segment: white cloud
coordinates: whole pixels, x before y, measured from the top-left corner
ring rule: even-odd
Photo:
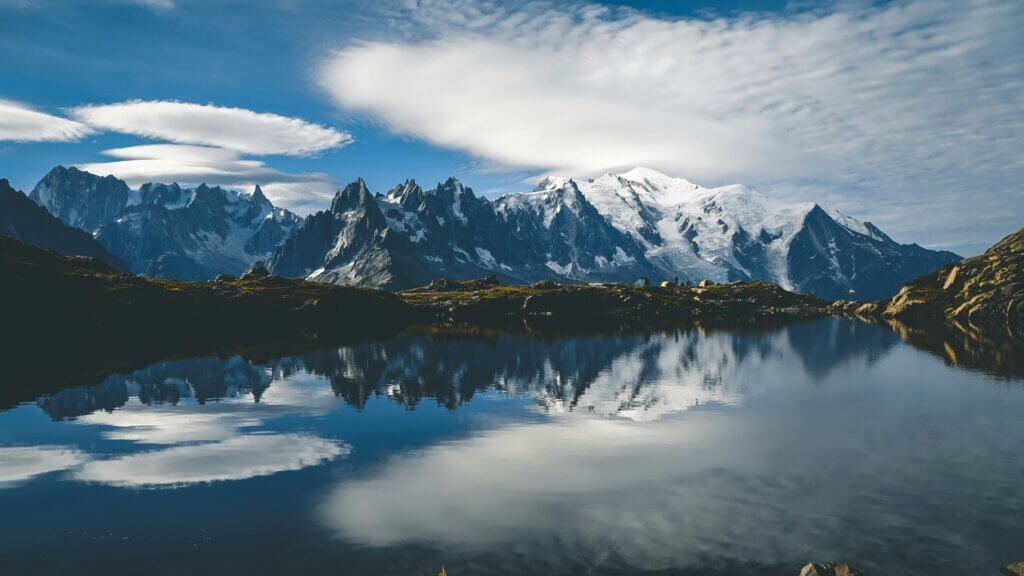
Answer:
[[[1018,152],[1024,133],[1024,71],[1019,32],[1024,22],[1019,3],[1000,0],[898,2],[879,7],[864,3],[842,4],[830,11],[708,20],[655,18],[638,12],[583,5],[568,8],[552,3],[491,4],[460,0],[421,1],[406,15],[420,35],[409,41],[357,43],[332,54],[319,70],[320,81],[340,107],[372,116],[394,131],[507,166],[583,176],[642,164],[710,184],[740,180],[776,192],[814,189],[838,191],[843,208],[898,232],[913,232],[934,242],[950,241],[983,230],[992,237],[1019,226],[1024,214],[1019,178],[1024,174],[1024,157]],[[964,198],[969,190],[973,211],[964,217]]]
[[[214,147],[173,144],[153,144],[110,149],[103,152],[117,161],[80,164],[79,168],[98,175],[112,175],[135,187],[147,182],[178,182],[184,184],[197,184],[202,183],[247,189],[259,184],[272,202],[301,213],[306,213],[319,208],[330,199],[336,188],[335,182],[325,173],[289,173],[270,168],[261,161],[243,158],[238,152]]]
[[[171,101],[136,101],[113,104],[80,106],[70,110],[74,117],[96,128],[184,144],[194,144],[218,147],[253,155],[310,155],[324,150],[341,147],[353,141],[350,134],[300,119],[242,109]]]
[[[348,453],[351,449],[342,443],[304,434],[257,434],[233,437],[222,441],[187,445],[88,462],[73,475],[79,480],[125,487],[172,487],[198,483],[247,479],[315,466]]]
[[[33,141],[72,141],[77,140],[90,133],[90,128],[82,123],[37,111],[21,103],[4,100],[0,100],[0,140],[6,140],[26,142]]]

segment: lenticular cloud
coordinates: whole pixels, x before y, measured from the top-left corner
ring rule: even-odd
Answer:
[[[353,140],[350,134],[300,119],[243,109],[170,101],[129,101],[115,104],[80,106],[71,111],[75,118],[95,128],[184,144],[194,144],[218,147],[255,155],[310,155],[321,151],[346,145]]]

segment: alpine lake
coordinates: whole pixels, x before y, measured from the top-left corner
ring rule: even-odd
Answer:
[[[5,358],[7,377],[38,382],[39,392],[5,404],[0,421],[0,574],[300,575],[388,574],[627,574],[797,575],[806,562],[845,561],[869,575],[995,575],[1003,565],[1024,559],[1024,377],[1015,351],[965,367],[932,350],[907,344],[892,328],[853,320],[827,318],[788,324],[542,336],[482,331],[463,333],[414,328],[390,337],[251,360],[239,356],[182,358],[111,373],[65,387],[46,375],[67,356],[51,349],[37,359]]]

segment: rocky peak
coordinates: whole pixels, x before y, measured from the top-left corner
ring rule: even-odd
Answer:
[[[343,189],[337,192],[331,204],[330,210],[332,213],[339,214],[367,204],[372,203],[372,197],[363,179],[359,178],[350,183]]]
[[[414,209],[423,201],[423,190],[413,179],[407,179],[405,182],[389,190],[385,197],[386,201],[400,204],[403,206],[410,207]]]
[[[264,194],[260,186],[256,185],[250,199],[252,203],[262,206],[271,204],[268,198]]]

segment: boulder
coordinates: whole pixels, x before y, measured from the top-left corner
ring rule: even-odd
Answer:
[[[716,285],[716,282],[713,281],[709,279],[704,279],[699,282],[698,286],[701,287],[707,287]]]
[[[214,282],[217,283],[225,283],[235,281],[237,278],[228,274],[220,274],[215,277]]]
[[[245,272],[240,279],[247,281],[264,279],[269,277],[270,275],[269,271],[265,268],[264,263],[260,261],[252,264]]]
[[[531,288],[540,289],[552,289],[557,288],[558,284],[551,280],[540,280],[533,283]]]
[[[811,563],[804,566],[800,572],[800,576],[860,576],[860,572],[845,564],[828,562],[823,564]]]

